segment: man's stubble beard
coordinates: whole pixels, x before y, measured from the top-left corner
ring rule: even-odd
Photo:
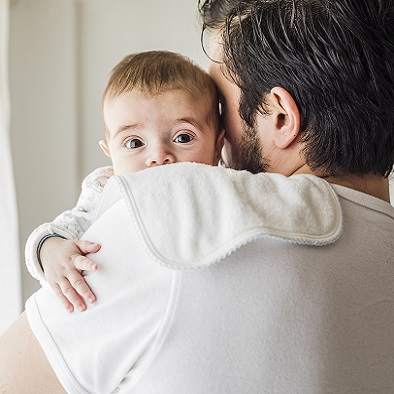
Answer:
[[[232,168],[239,170],[246,170],[254,174],[266,172],[269,167],[268,160],[263,157],[263,148],[261,145],[256,126],[249,126],[244,123],[244,132],[238,146],[232,147],[231,150],[233,154],[227,163],[225,163],[226,166]]]

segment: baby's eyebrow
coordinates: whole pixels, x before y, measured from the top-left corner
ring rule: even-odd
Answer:
[[[176,122],[182,123],[181,122],[185,123],[189,123],[193,125],[195,127],[199,129],[203,128],[200,125],[195,118],[191,117],[182,117],[184,118],[180,118],[176,119]]]
[[[141,127],[141,124],[137,123],[133,124],[127,124],[119,127],[116,131],[114,135],[115,138],[118,134],[119,134],[125,131],[129,130],[133,130],[137,129]]]

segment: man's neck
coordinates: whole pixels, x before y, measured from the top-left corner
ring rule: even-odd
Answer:
[[[373,196],[381,199],[385,201],[390,203],[389,187],[389,183],[388,179],[381,176],[373,174],[369,174],[362,177],[358,176],[347,177],[341,178],[331,177],[327,177],[324,179],[331,183],[336,184],[350,188]]]
[[[346,175],[338,177],[332,176],[325,176],[323,171],[312,171],[306,164],[298,169],[295,173],[307,173],[315,175],[320,177],[331,183],[336,184],[343,186],[362,192],[381,199],[385,201],[390,203],[389,188],[389,183],[388,179],[380,175],[373,174],[369,174],[361,176],[351,175]]]

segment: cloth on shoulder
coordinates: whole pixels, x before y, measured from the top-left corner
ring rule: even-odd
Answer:
[[[107,186],[109,190],[104,194],[95,214],[96,218],[118,199],[123,198],[126,203],[135,228],[148,250],[157,261],[173,268],[182,268],[201,267],[214,263],[244,244],[260,237],[268,237],[301,244],[322,245],[334,242],[342,233],[342,217],[339,199],[330,184],[321,179],[311,175],[298,175],[289,178],[279,174],[263,174],[254,175],[246,171],[237,171],[193,163],[180,163],[171,168],[171,177],[166,176],[169,167],[162,167],[134,174],[113,177]]]

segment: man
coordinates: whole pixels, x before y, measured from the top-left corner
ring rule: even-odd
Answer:
[[[211,71],[221,94],[226,140],[223,157],[225,165],[250,172],[188,164],[173,165],[114,179],[98,213],[100,217],[86,237],[109,247],[94,256],[102,269],[86,278],[93,289],[99,289],[97,304],[82,314],[65,318],[43,288],[28,302],[29,323],[40,344],[33,336],[24,315],[13,328],[31,343],[27,344],[11,331],[0,342],[0,356],[22,367],[17,376],[7,367],[0,380],[8,393],[27,386],[38,389],[52,383],[51,392],[62,391],[51,369],[69,392],[220,393],[392,393],[394,389],[394,350],[393,253],[394,209],[390,206],[387,177],[394,163],[394,10],[391,0],[292,1],[235,1],[215,0],[201,4],[205,28],[211,29]],[[22,384],[15,381],[28,375],[26,364],[37,354],[38,360],[29,369],[41,375]],[[161,186],[158,198],[171,194],[170,201],[151,203],[159,181]],[[119,254],[114,245],[129,245]],[[121,285],[121,278],[130,278],[128,286]],[[166,223],[165,230],[157,222],[158,217]],[[7,349],[7,341],[13,341],[15,347]]]

